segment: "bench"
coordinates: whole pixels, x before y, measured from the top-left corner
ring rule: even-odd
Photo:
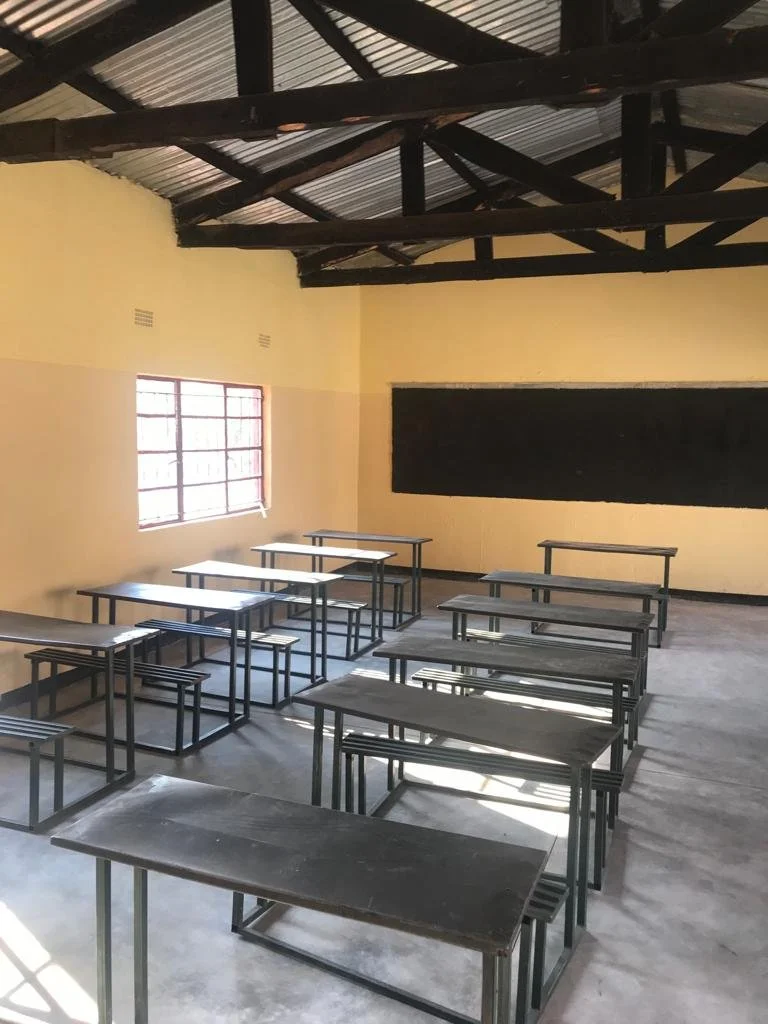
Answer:
[[[404,599],[405,585],[410,582],[410,578],[390,575],[384,575],[382,579],[383,585],[393,587],[392,618],[392,629],[397,629],[404,620]],[[371,575],[363,573],[344,573],[344,579],[356,582],[371,584]]]
[[[362,610],[369,606],[366,602],[336,599],[327,599],[327,607],[347,612],[347,631],[343,634],[346,638],[345,649],[345,659],[350,660],[359,649],[360,643],[361,617]],[[288,618],[293,618],[292,606],[310,608],[313,603],[313,597],[282,592],[274,594],[274,600],[288,605]]]
[[[139,678],[145,683],[160,684],[175,691],[177,695],[175,703],[163,702],[167,706],[174,706],[176,713],[174,746],[135,740],[135,748],[151,752],[181,756],[198,748],[201,740],[200,731],[202,684],[211,674],[198,669],[188,669],[137,661],[134,665],[134,676]],[[49,717],[53,719],[57,715],[55,678],[57,666],[61,664],[71,667],[91,670],[94,674],[89,703],[99,698],[95,673],[106,673],[106,663],[104,657],[56,648],[43,648],[24,655],[35,665],[50,664],[52,684],[49,696]],[[184,739],[184,716],[187,709],[186,694],[192,690],[192,738],[188,744]],[[32,681],[31,714],[37,714],[38,692],[37,674]],[[125,675],[127,670],[126,659],[119,657],[114,662],[115,674]],[[137,695],[133,699],[138,702],[159,703],[155,698],[147,698]],[[125,741],[115,740],[123,746]]]
[[[272,701],[268,706],[276,708],[291,701],[291,648],[299,641],[298,637],[288,635],[258,632],[251,632],[251,643],[253,647],[272,650]],[[231,632],[229,628],[209,625],[202,623],[188,623],[175,620],[152,619],[143,621],[142,626],[189,637],[208,638],[223,641],[229,643]],[[283,700],[279,698],[280,659],[281,652],[284,658],[283,667]],[[226,695],[205,691],[201,694],[210,699],[229,700]],[[245,644],[246,635],[244,630],[237,630],[237,643],[241,646]],[[161,662],[159,637],[156,643],[157,661]],[[203,650],[200,657],[206,657]]]
[[[581,689],[568,690],[540,683],[531,683],[518,679],[502,679],[495,677],[487,677],[452,671],[426,668],[417,671],[412,677],[412,681],[428,685],[434,690],[440,685],[450,686],[452,694],[464,695],[467,689],[502,693],[545,701],[576,705],[581,709],[596,708],[612,710],[613,696],[605,691]],[[626,729],[628,750],[632,750],[638,734],[640,701],[637,697],[623,694],[621,701],[622,719]],[[584,711],[558,707],[558,711],[583,717]]]
[[[26,744],[29,756],[29,786],[28,819],[26,824],[0,817],[0,825],[19,830],[33,832],[45,825],[62,811],[64,796],[64,738],[73,734],[76,730],[72,726],[0,714],[0,737]],[[41,821],[39,816],[40,794],[40,769],[41,747],[53,742],[54,751],[53,813]]]
[[[345,759],[345,806],[347,811],[355,809],[353,763],[355,757],[358,765],[357,788],[357,813],[367,814],[365,774],[365,757],[376,757],[390,762],[413,763],[475,772],[487,776],[510,776],[547,784],[568,787],[571,781],[570,770],[566,765],[532,760],[504,754],[495,754],[439,745],[353,733],[349,733],[341,740],[341,751]],[[602,886],[602,870],[605,864],[607,848],[608,794],[620,792],[623,782],[623,773],[602,769],[593,769],[591,786],[595,796],[595,820],[592,887],[598,891]]]

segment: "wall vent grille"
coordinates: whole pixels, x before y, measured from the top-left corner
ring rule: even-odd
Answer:
[[[261,348],[268,349],[271,347],[271,341],[272,343],[271,335],[264,333],[260,333],[258,337],[258,343]]]
[[[134,311],[134,324],[137,326],[150,328],[154,326],[154,313],[150,310],[135,308]]]

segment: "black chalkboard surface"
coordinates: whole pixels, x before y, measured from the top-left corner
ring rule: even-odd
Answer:
[[[396,492],[471,496],[724,507],[768,508],[768,387],[590,388],[393,387],[392,398],[392,489]]]

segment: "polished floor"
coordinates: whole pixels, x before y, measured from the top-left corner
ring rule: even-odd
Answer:
[[[666,647],[650,652],[649,698],[611,851],[604,891],[591,897],[589,927],[542,1018],[543,1024],[723,1024],[766,1024],[768,1013],[768,701],[764,683],[768,658],[768,609],[677,601],[673,602]],[[230,932],[228,894],[166,877],[150,877],[150,1021],[165,1024],[208,1024],[218,1021],[270,1024],[334,1024],[354,1020],[371,1024],[424,1024],[432,1018],[235,938]],[[89,858],[51,848],[46,838],[2,830],[0,840],[0,1022],[70,1024],[95,1021],[93,863]],[[291,911],[275,926],[278,933],[471,1015],[479,1009],[479,957],[432,942],[306,912]],[[297,705],[278,712],[258,710],[249,725],[185,759],[138,755],[140,774],[158,771],[301,801],[309,796],[311,735],[307,713]],[[390,815],[403,820],[534,844],[564,832],[558,794],[520,792],[520,805],[493,801],[500,785],[480,779],[477,800],[457,798],[419,788],[408,792]],[[115,868],[115,1024],[131,1022],[130,871]],[[447,618],[432,609],[438,600],[474,586],[442,580],[426,582],[427,616],[411,629],[448,631]],[[6,812],[20,758],[0,758],[0,791]],[[144,706],[144,727],[159,734],[173,726],[169,713]],[[369,657],[352,667],[381,672],[384,663]],[[331,675],[350,670],[346,662],[334,661]],[[88,783],[85,775],[71,778],[73,787]]]

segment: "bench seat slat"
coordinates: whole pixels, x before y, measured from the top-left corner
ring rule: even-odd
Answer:
[[[23,719],[16,716],[6,715],[0,715],[0,736],[11,738],[23,739],[28,742],[37,742],[42,743],[59,739],[74,732],[75,728],[70,725],[46,722],[34,719]]]
[[[230,628],[224,627],[207,625],[203,623],[188,623],[176,620],[149,619],[141,624],[146,628],[151,628],[188,635],[229,641],[231,633]],[[252,632],[251,637],[252,646],[287,648],[298,642],[300,638],[283,634]],[[237,630],[237,644],[244,644],[246,639],[245,630]]]
[[[134,675],[140,678],[158,680],[189,687],[201,685],[204,680],[210,677],[210,673],[200,670],[138,662],[134,663]],[[30,652],[24,656],[33,661],[54,663],[80,668],[92,669],[99,672],[106,672],[106,661],[102,657],[67,651],[57,648],[49,648]],[[115,674],[125,674],[128,665],[125,659],[115,658]]]

